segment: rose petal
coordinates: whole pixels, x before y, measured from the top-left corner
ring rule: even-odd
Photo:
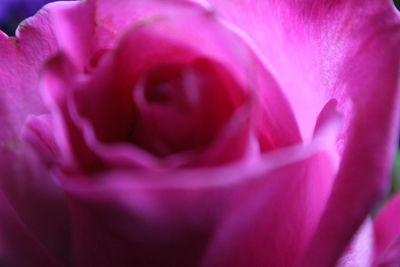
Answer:
[[[59,187],[54,184],[47,170],[38,160],[36,155],[26,146],[21,138],[26,120],[30,114],[37,115],[46,111],[39,90],[39,75],[42,65],[55,51],[57,47],[49,14],[58,9],[59,3],[54,3],[46,6],[33,17],[26,20],[20,24],[15,37],[8,37],[0,32],[0,126],[0,189],[2,196],[1,206],[2,212],[1,223],[2,236],[9,240],[3,240],[1,260],[10,261],[12,265],[34,265],[36,259],[39,265],[48,266],[59,266],[49,253],[67,262],[68,254],[68,223],[65,219],[66,213],[66,208],[63,204],[63,196]],[[53,216],[54,220],[43,221],[43,217]]]
[[[104,18],[104,25],[108,25],[106,28],[125,29],[128,22],[124,16],[118,16],[118,20],[109,20],[110,14],[121,11],[136,19],[139,15],[144,16],[137,20],[136,25],[145,25],[159,34],[172,38],[203,52],[229,67],[235,77],[240,80],[244,80],[245,84],[258,93],[256,101],[261,101],[261,105],[266,109],[264,118],[260,118],[262,125],[266,125],[261,134],[263,138],[267,137],[275,148],[300,142],[297,126],[291,109],[274,78],[270,73],[270,69],[260,65],[258,56],[248,52],[248,47],[237,40],[240,36],[236,36],[218,19],[210,8],[205,8],[194,1],[160,1],[119,1],[119,8],[109,1],[102,1],[98,10],[98,16]],[[163,31],[164,27],[171,27],[170,32]],[[189,29],[197,29],[201,34]],[[162,23],[163,17],[168,23]],[[267,143],[262,145],[268,147]],[[202,46],[197,45],[202,42]]]
[[[329,194],[332,180],[334,173],[329,159],[324,154],[318,154],[305,160],[292,165],[288,165],[281,169],[271,172],[264,179],[269,181],[262,184],[258,184],[244,192],[243,196],[236,197],[237,202],[232,207],[231,214],[228,214],[210,246],[202,266],[292,266],[301,256],[317,222]]]
[[[385,267],[393,266],[393,267],[397,266],[400,261],[400,194],[391,199],[388,203],[386,203],[382,211],[378,215],[374,222],[376,243],[375,244],[375,255],[374,266],[387,266]]]
[[[71,60],[64,54],[59,54],[50,59],[45,66],[43,73],[42,82],[43,97],[49,107],[52,111],[53,127],[53,131],[54,139],[60,151],[59,160],[61,164],[60,168],[65,171],[76,171],[80,170],[86,172],[94,171],[99,169],[103,166],[101,162],[88,147],[78,126],[74,122],[71,115],[71,105],[72,95],[78,79],[79,79],[78,70]]]
[[[0,218],[1,216],[0,225],[0,264],[3,266],[38,266],[38,265],[46,267],[59,266],[64,266],[53,257],[52,257],[48,250],[35,238],[26,226],[21,220],[4,195],[2,191],[0,191]]]
[[[111,263],[118,265],[123,263],[138,266],[172,264],[180,266],[192,266],[199,262],[212,236],[212,229],[219,226],[223,240],[216,240],[210,249],[214,252],[207,255],[207,262],[212,266],[218,266],[222,263],[228,266],[246,266],[250,263],[268,263],[268,259],[274,262],[288,258],[286,253],[293,252],[292,256],[297,258],[302,251],[297,248],[304,248],[304,243],[316,222],[314,215],[323,209],[318,205],[310,206],[310,189],[318,200],[328,197],[330,179],[311,179],[310,184],[304,182],[305,175],[295,181],[286,166],[276,171],[271,171],[268,175],[225,187],[178,188],[172,188],[167,184],[167,188],[161,188],[154,182],[155,187],[145,187],[133,181],[140,177],[143,181],[152,180],[174,179],[174,173],[169,172],[152,177],[157,174],[125,173],[115,173],[105,174],[97,180],[109,181],[96,185],[92,184],[86,185],[72,182],[73,187],[65,186],[72,200],[73,245],[74,263],[80,266],[94,265],[105,266]],[[191,183],[206,177],[211,180],[231,174],[209,171],[182,173],[181,178]],[[293,169],[297,174],[301,169],[309,178],[308,168],[299,162]],[[292,229],[293,219],[304,221],[302,231]],[[260,241],[257,236],[268,241],[259,247],[262,251],[255,250]],[[288,225],[283,228],[276,228],[278,221],[275,216],[279,216],[279,224]],[[273,231],[278,229],[293,230],[289,232],[284,231],[279,234]],[[275,178],[281,178],[288,183],[276,182]],[[279,253],[280,247],[285,247],[284,253]],[[231,209],[235,211],[230,216],[227,212]],[[311,215],[309,217],[301,216],[304,212]],[[282,198],[282,202],[276,199],[278,195]],[[327,166],[322,167],[326,175]],[[240,173],[242,169],[231,169]],[[293,209],[289,208],[289,203],[293,203]],[[320,188],[317,192],[312,190],[316,187]],[[269,224],[270,231],[264,231]],[[237,242],[243,245],[233,247]],[[279,212],[285,207],[285,213]],[[217,225],[218,220],[223,224]],[[269,247],[277,250],[268,250]],[[324,202],[319,202],[322,207]]]
[[[165,15],[164,19],[150,21],[146,24],[135,24],[124,34],[115,54],[106,53],[97,70],[93,69],[93,76],[88,76],[85,82],[79,85],[82,89],[76,92],[75,103],[78,115],[83,115],[95,129],[90,130],[90,125],[77,118],[76,124],[89,126],[82,128],[86,134],[86,142],[95,150],[99,151],[100,145],[92,138],[97,138],[102,142],[118,141],[125,140],[135,115],[135,111],[129,95],[133,89],[131,84],[142,76],[144,69],[155,62],[162,62],[170,60],[183,60],[185,56],[190,58],[190,53],[196,53],[219,61],[229,68],[233,76],[241,81],[246,90],[253,90],[255,100],[259,97],[258,92],[263,90],[262,101],[259,105],[263,107],[262,114],[258,116],[260,121],[260,135],[262,150],[269,150],[293,144],[301,140],[290,108],[275,81],[271,76],[248,51],[247,47],[237,41],[237,37],[233,38],[231,33],[212,16],[201,9],[187,9],[186,13],[180,14],[178,7],[173,18]],[[233,140],[230,136],[227,143],[218,138],[216,145],[222,144],[207,155],[201,157],[209,162],[222,159],[221,155],[226,154],[223,149],[231,146]],[[198,28],[202,33],[191,37],[191,33],[182,25],[190,25],[194,28]],[[188,158],[187,154],[167,160],[174,166],[184,158]],[[102,153],[101,157],[111,161],[110,153]],[[138,161],[125,159],[125,163]],[[258,87],[269,88],[259,91]],[[202,48],[197,46],[199,42],[203,44]],[[188,46],[193,51],[188,54]],[[241,155],[240,150],[233,154]],[[113,156],[121,157],[112,152]],[[242,142],[236,142],[236,147]],[[115,87],[119,90],[110,90]]]
[[[57,9],[51,13],[51,24],[54,29],[54,37],[59,45],[59,49],[65,53],[72,62],[78,69],[82,70],[89,61],[91,56],[101,48],[97,47],[93,38],[94,32],[96,31],[95,4],[93,1],[75,1],[69,2],[65,1],[60,3]]]
[[[353,238],[349,247],[345,252],[338,262],[337,267],[355,267],[353,266],[362,267],[370,267],[372,266],[374,247],[374,230],[372,220],[368,218],[366,222],[362,225]]]
[[[105,173],[96,179],[101,183],[80,184],[76,182],[83,179],[64,180],[64,185],[71,199],[74,235],[73,244],[74,263],[80,266],[94,265],[105,266],[111,263],[117,265],[122,263],[138,266],[171,264],[179,266],[192,266],[197,264],[206,251],[206,266],[244,266],[271,263],[284,263],[288,260],[298,259],[315,225],[324,204],[323,199],[327,199],[333,176],[330,170],[329,158],[319,154],[306,160],[274,169],[260,176],[252,176],[241,168],[230,166],[215,170],[209,169],[189,171],[143,172],[118,172]],[[239,176],[237,183],[222,184],[212,187],[213,182],[223,179],[236,181],[235,176]],[[299,228],[293,229],[293,221],[298,222]],[[214,228],[219,229],[213,242]],[[292,175],[291,171],[305,175]],[[206,250],[209,241],[213,241],[210,247]],[[254,171],[254,167],[249,166],[248,170]],[[202,182],[204,186],[195,185]]]
[[[394,154],[399,119],[398,114],[400,98],[398,85],[399,57],[393,56],[396,47],[400,44],[397,40],[393,40],[391,36],[400,37],[398,30],[397,34],[391,35],[383,34],[370,41],[352,60],[351,70],[347,69],[346,79],[351,89],[359,88],[359,92],[351,92],[354,102],[354,111],[348,131],[341,165],[331,198],[314,240],[306,257],[305,266],[317,266],[333,264],[338,256],[360,224],[375,206],[387,189],[389,181],[392,158]],[[375,92],[384,92],[385,96],[381,98],[376,98]],[[370,61],[369,67],[365,67],[360,61]],[[372,78],[364,79],[370,73],[376,73]],[[383,43],[387,44],[386,48],[381,48]]]
[[[256,1],[256,3],[248,1],[226,1],[210,0],[209,2],[229,25],[246,33],[247,41],[255,45],[255,49],[275,76],[288,97],[299,124],[304,139],[308,139],[312,132],[313,123],[327,96],[337,98],[339,109],[345,114],[346,127],[342,137],[346,145],[341,170],[326,212],[302,266],[330,266],[334,264],[358,227],[382,195],[388,183],[388,173],[394,146],[394,134],[398,128],[398,115],[394,111],[399,110],[398,74],[399,70],[399,17],[395,12],[391,1],[371,1],[367,3],[359,1],[334,2],[326,1]]]
[[[37,89],[39,80],[39,71],[44,61],[52,55],[57,47],[51,26],[48,14],[52,9],[57,9],[57,5],[49,5],[37,13],[37,15],[22,22],[19,27],[17,33],[17,37],[9,37],[0,31],[0,75],[0,88],[1,92],[0,97],[1,108],[0,113],[0,123],[3,127],[0,133],[0,139],[2,143],[11,138],[16,138],[23,125],[24,121],[29,114],[36,114],[44,112],[44,107]]]
[[[198,264],[206,252],[205,266],[245,266],[266,263],[282,263],[299,258],[312,233],[329,194],[336,167],[328,152],[335,139],[330,136],[332,132],[338,132],[336,115],[321,118],[322,129],[310,144],[291,147],[266,154],[262,160],[257,156],[258,161],[230,163],[215,168],[132,170],[117,169],[97,174],[95,179],[85,179],[85,177],[63,177],[61,181],[71,201],[72,207],[71,213],[74,232],[73,245],[74,264],[85,266],[91,265],[102,266],[124,264],[139,266],[172,264],[179,266],[192,266]],[[293,221],[298,222],[300,228],[292,229]],[[288,257],[288,252],[294,258]]]

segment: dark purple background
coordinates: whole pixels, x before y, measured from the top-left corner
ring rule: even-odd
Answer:
[[[399,9],[400,11],[400,0],[394,0],[394,3],[398,10]]]

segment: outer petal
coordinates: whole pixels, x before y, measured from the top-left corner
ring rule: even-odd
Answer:
[[[370,267],[372,266],[374,250],[374,230],[372,221],[369,217],[366,222],[363,224],[355,235],[349,247],[339,261],[337,267]]]
[[[56,3],[44,8],[35,16],[24,21],[19,27],[16,37],[9,37],[0,32],[0,155],[0,190],[4,199],[1,203],[1,207],[4,211],[1,216],[2,224],[1,228],[0,239],[11,237],[10,241],[2,243],[0,260],[15,262],[21,264],[28,264],[50,266],[54,265],[41,260],[36,264],[36,260],[45,257],[49,258],[49,255],[43,256],[46,249],[61,259],[66,260],[68,252],[67,228],[66,211],[61,190],[54,184],[47,170],[21,139],[24,125],[30,115],[43,114],[46,110],[41,100],[41,95],[39,91],[39,74],[43,64],[57,49],[57,44],[55,40],[50,15],[55,10],[62,4]],[[11,229],[5,223],[15,221],[15,226]],[[54,220],[43,220],[43,217],[58,218]],[[29,253],[26,248],[32,245],[32,249]],[[12,251],[11,255],[6,251]],[[9,209],[6,205],[11,205]]]
[[[396,27],[372,36],[361,45],[361,49],[351,56],[347,62],[349,66],[343,69],[342,77],[344,82],[348,85],[350,96],[354,106],[345,140],[345,145],[341,165],[331,197],[314,239],[304,262],[304,266],[311,266],[332,265],[360,224],[376,205],[388,187],[390,179],[390,170],[396,144],[400,111],[400,88],[398,82],[398,76],[400,69],[400,60],[397,48],[400,44],[400,27]],[[376,94],[384,94],[385,97],[377,98]],[[370,73],[375,73],[372,77],[365,79]],[[378,17],[384,18],[385,12]],[[370,62],[367,67],[363,62]]]
[[[40,242],[36,238],[32,236],[30,232],[15,212],[15,211],[4,195],[2,191],[0,191],[0,214],[1,218],[0,223],[0,262],[1,266],[23,266],[29,267],[31,266],[56,267],[63,266],[58,262],[57,262]]]
[[[126,266],[201,266],[201,262],[206,266],[279,266],[279,264],[291,264],[299,258],[315,225],[329,193],[332,180],[332,163],[326,155],[311,156],[302,161],[263,171],[254,166],[245,168],[230,166],[218,169],[154,172],[110,172],[97,177],[99,182],[79,183],[84,179],[64,179],[64,185],[70,198],[73,235],[73,262],[74,266]],[[292,228],[295,221],[299,228]],[[249,170],[259,172],[252,175]]]
[[[399,102],[400,98],[398,85],[400,32],[399,20],[391,1],[298,1],[233,1],[209,0],[212,6],[232,28],[244,33],[248,42],[253,43],[255,48],[273,72],[292,104],[304,138],[309,139],[316,115],[327,96],[338,98],[339,109],[345,114],[345,129],[339,143],[339,148],[343,153],[343,159],[333,193],[315,237],[303,262],[303,266],[332,266],[338,260],[339,256],[359,226],[387,188],[391,159],[393,154],[395,134],[398,128]]]
[[[336,116],[331,116],[321,123],[317,135],[312,143],[288,148],[267,154],[261,159],[250,162],[239,162],[211,168],[148,170],[113,170],[94,175],[89,179],[83,176],[62,178],[62,183],[70,198],[73,235],[73,265],[78,266],[107,266],[111,263],[115,266],[205,266],[258,266],[280,264],[290,264],[299,259],[311,235],[330,192],[336,167],[328,152],[338,128]]]
[[[397,195],[387,203],[376,219],[375,222],[375,236],[376,240],[375,247],[375,259],[374,266],[388,267],[393,266],[393,267],[397,266],[400,261],[400,195]]]
[[[269,173],[262,182],[247,188],[243,184],[242,194],[235,197],[235,201],[215,235],[207,252],[202,266],[208,267],[227,266],[235,267],[256,266],[293,266],[300,258],[312,233],[329,194],[334,174],[334,168],[326,154],[321,153],[297,163]]]
[[[135,1],[123,0],[118,1],[106,0],[89,0],[72,3],[64,3],[63,7],[52,14],[52,18],[53,24],[56,29],[55,37],[61,48],[74,63],[82,70],[84,67],[99,50],[114,48],[125,31],[134,25],[138,26],[150,23],[166,16],[172,16],[180,13],[185,9],[190,10],[194,5],[188,1],[168,1],[152,0],[148,1],[142,0]]]
[[[47,14],[48,10],[42,10],[36,17],[28,19],[21,24],[17,33],[17,37],[9,37],[0,31],[0,58],[1,62],[0,67],[0,86],[1,94],[0,99],[1,105],[0,120],[2,127],[0,134],[0,139],[3,143],[6,139],[15,138],[18,132],[21,128],[27,115],[34,113],[40,113],[44,111],[38,90],[38,74],[42,64],[55,51],[56,47],[52,30],[48,25],[49,21]]]

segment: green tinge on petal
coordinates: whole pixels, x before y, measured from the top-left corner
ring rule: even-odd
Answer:
[[[392,182],[391,195],[393,195],[398,192],[400,191],[400,149],[399,149],[396,156],[394,164],[392,178]]]

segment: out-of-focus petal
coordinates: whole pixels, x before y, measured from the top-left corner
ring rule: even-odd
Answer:
[[[60,164],[58,168],[71,171],[91,171],[102,168],[102,164],[97,159],[84,140],[83,134],[79,128],[83,126],[75,124],[71,116],[70,107],[71,106],[72,94],[75,88],[79,74],[78,70],[70,58],[63,54],[58,54],[46,63],[43,73],[41,83],[41,87],[43,91],[43,98],[48,106],[52,111],[52,135],[60,153],[58,157]],[[44,136],[48,133],[42,133]]]
[[[375,230],[375,260],[373,266],[386,267],[393,267],[397,266],[400,261],[400,195],[397,195],[386,204],[383,209],[378,215],[374,222]]]
[[[318,133],[313,142],[268,153],[263,158],[248,162],[236,162],[212,168],[158,169],[150,171],[145,169],[133,170],[122,169],[96,174],[94,179],[85,179],[85,177],[64,177],[61,182],[71,201],[72,207],[71,214],[73,227],[73,262],[79,266],[95,265],[106,266],[112,263],[122,265],[126,263],[137,266],[172,264],[179,266],[193,266],[201,260],[205,266],[242,266],[283,263],[288,264],[296,262],[306,247],[307,242],[311,236],[328,197],[337,167],[328,152],[336,137],[331,135],[338,132],[336,116],[323,116]],[[121,246],[115,247],[116,239]]]
[[[162,265],[167,262],[179,266],[194,266],[206,252],[205,266],[243,266],[271,263],[291,263],[299,258],[315,225],[329,193],[333,176],[329,159],[322,155],[312,157],[304,161],[270,171],[266,175],[250,176],[243,169],[194,171],[149,173],[143,172],[112,172],[97,177],[100,183],[80,184],[70,179],[64,185],[71,200],[72,208],[71,212],[73,228],[73,262],[79,266],[91,265],[106,266],[112,263],[117,264],[128,263],[135,266]],[[235,171],[239,183],[233,184],[228,180],[217,186],[207,186],[207,181],[211,184],[227,177],[234,178]],[[300,228],[292,228],[295,221]],[[171,183],[175,178],[182,182]],[[322,171],[326,176],[320,180]],[[294,175],[302,172],[305,175]],[[116,242],[121,246],[115,246]]]
[[[374,229],[372,221],[369,217],[367,220],[360,228],[354,236],[349,247],[345,251],[343,255],[338,262],[337,267],[370,267],[372,266],[374,250]]]
[[[150,163],[147,159],[151,158],[145,153],[126,147],[122,149],[122,142],[117,146],[105,146],[97,141],[125,141],[126,132],[132,127],[131,122],[134,118],[133,105],[131,96],[135,83],[152,64],[168,60],[182,60],[188,54],[186,49],[200,57],[209,58],[223,64],[251,97],[249,105],[255,105],[262,110],[253,113],[259,113],[256,117],[251,115],[254,106],[240,112],[248,114],[248,118],[240,118],[242,127],[230,127],[230,129],[248,129],[248,119],[260,121],[250,123],[260,128],[260,132],[255,133],[259,139],[263,150],[271,150],[300,142],[300,136],[290,107],[276,82],[269,72],[249,50],[247,46],[206,10],[198,6],[178,1],[165,4],[161,10],[148,8],[148,5],[160,5],[159,1],[137,2],[123,1],[117,5],[126,5],[120,17],[129,21],[114,26],[115,21],[110,20],[110,12],[114,12],[116,7],[103,8],[109,2],[101,0],[96,7],[96,15],[101,22],[95,30],[94,35],[101,34],[98,31],[126,24],[125,31],[115,50],[102,49],[96,56],[95,64],[88,69],[83,64],[87,66],[87,62],[78,62],[74,57],[81,59],[86,52],[79,38],[73,39],[68,47],[61,47],[76,69],[88,75],[81,75],[81,81],[66,87],[60,92],[76,91],[75,98],[70,100],[72,105],[78,109],[70,114],[84,134],[85,142],[102,158],[108,162],[112,161],[126,166],[132,163],[136,166],[143,158],[147,167]],[[223,157],[230,145],[237,140],[247,149],[248,133],[232,134],[227,131],[211,145],[210,153],[206,153],[195,160],[197,165],[206,162],[213,164],[224,161]],[[68,25],[59,28],[72,26],[73,12],[78,12],[78,7],[65,5],[65,9],[57,15],[57,20]],[[194,163],[190,155],[181,155],[170,159],[166,165],[175,167]],[[134,8],[152,10],[156,14],[141,17],[136,22],[128,11]],[[243,152],[242,146],[234,145],[237,151],[233,157],[239,158]],[[80,120],[76,114],[83,115],[88,121]],[[65,82],[75,79],[70,74]],[[102,46],[100,41],[91,48],[97,50],[96,45]],[[198,32],[188,31],[188,28],[196,28]],[[62,40],[65,36],[60,34],[57,40]],[[269,88],[261,93],[260,88]],[[62,153],[69,150],[62,148]],[[203,43],[200,48],[197,43]],[[234,125],[238,120],[229,124]],[[133,156],[129,156],[129,149]],[[58,125],[56,131],[60,131]]]
[[[21,219],[1,189],[0,192],[0,266],[23,266],[32,267],[36,266],[53,267],[63,266],[59,261],[54,258],[47,248],[34,236],[30,230]],[[3,173],[0,173],[0,178],[4,179]],[[37,213],[38,212],[37,207],[35,207]],[[1,156],[0,159],[4,160]]]
[[[96,42],[95,42],[94,37],[96,29],[95,25],[98,22],[95,17],[95,9],[93,1],[75,1],[67,2],[65,1],[58,5],[58,9],[51,13],[52,26],[55,30],[54,31],[55,38],[59,46],[59,49],[68,55],[74,65],[79,69],[84,67],[89,61],[94,52],[98,51]]]

